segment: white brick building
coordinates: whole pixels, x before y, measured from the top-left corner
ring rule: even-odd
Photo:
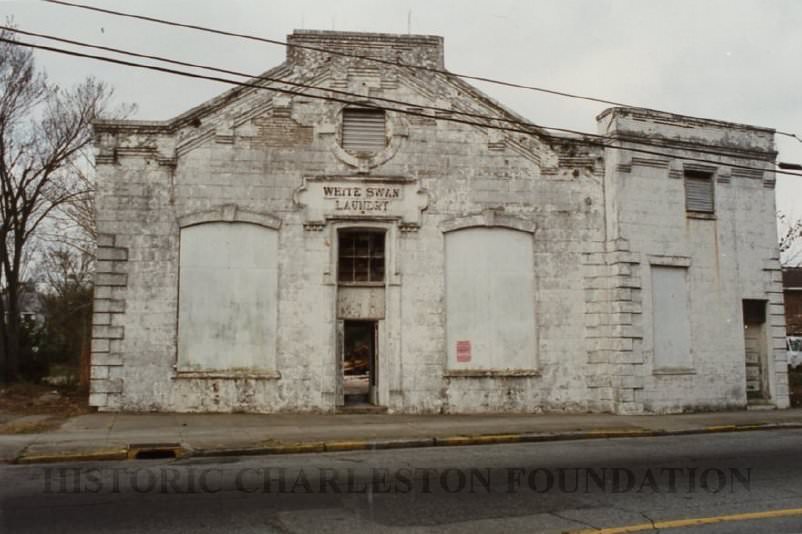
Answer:
[[[350,104],[242,86],[166,122],[121,121],[96,123],[98,187],[98,269],[93,334],[91,404],[102,410],[165,411],[331,412],[356,402],[408,413],[598,411],[630,413],[742,408],[749,402],[788,407],[782,292],[776,244],[772,130],[638,109],[612,108],[598,116],[599,130],[625,150],[608,148],[536,130],[533,135],[453,122],[449,118],[480,121],[459,112],[523,120],[458,78],[291,46],[286,62],[264,76],[364,95]],[[443,69],[443,41],[438,37],[303,31],[289,36],[291,43]],[[404,103],[381,103],[395,112],[359,107],[377,96]],[[276,82],[253,80],[268,88]]]

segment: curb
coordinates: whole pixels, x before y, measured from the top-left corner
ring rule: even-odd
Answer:
[[[126,447],[50,453],[30,454],[24,452],[11,463],[20,464],[147,459],[163,458],[178,459],[197,457],[216,457],[278,455],[415,448],[491,445],[495,444],[526,443],[604,439],[671,436],[769,430],[802,429],[801,423],[754,423],[738,425],[720,425],[698,428],[674,430],[623,429],[580,431],[553,433],[520,433],[461,435],[422,438],[362,439],[281,443],[250,447],[195,449],[177,444],[130,445]]]
[[[442,437],[403,439],[371,440],[350,440],[273,445],[260,447],[242,448],[195,449],[187,456],[196,457],[217,457],[234,456],[292,454],[373,450],[454,446],[471,446],[513,443],[527,443],[600,439],[672,436],[747,431],[791,429],[802,429],[802,423],[760,423],[755,424],[710,426],[702,428],[675,430],[623,429],[585,431],[554,433],[537,433],[458,435]]]
[[[51,453],[33,453],[31,454],[23,453],[12,462],[18,464],[32,464],[45,463],[68,462],[100,461],[123,460],[128,459],[128,452],[127,448],[104,448],[100,449],[77,451],[63,451]]]

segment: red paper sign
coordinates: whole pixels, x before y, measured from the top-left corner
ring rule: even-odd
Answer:
[[[457,341],[456,343],[457,361],[463,363],[471,361],[471,342],[467,340],[465,341]]]

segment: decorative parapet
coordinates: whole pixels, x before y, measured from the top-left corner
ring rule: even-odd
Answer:
[[[755,147],[748,149],[710,145],[722,151],[722,156],[726,156],[729,149],[733,158],[738,158],[734,164],[721,161],[708,164],[697,161],[700,157],[696,152],[699,147],[704,147],[706,143],[677,138],[662,138],[647,136],[651,142],[657,142],[656,148],[665,152],[664,157],[646,157],[637,155],[637,151],[627,152],[627,141],[638,143],[643,134],[635,135],[627,135],[614,134],[611,136],[621,143],[622,151],[616,154],[617,160],[615,171],[619,173],[631,173],[636,167],[667,169],[667,177],[674,179],[682,179],[685,171],[690,170],[711,173],[719,184],[729,184],[734,179],[761,180],[765,188],[774,188],[775,178],[772,169],[776,151]],[[768,130],[742,126],[741,131],[752,129],[760,135],[767,134]],[[609,110],[603,114],[609,118],[616,114]],[[720,126],[725,125],[716,121],[709,121]],[[675,115],[674,119],[681,120],[683,118]],[[752,157],[752,161],[743,158],[746,156]],[[757,143],[764,142],[767,138]]]

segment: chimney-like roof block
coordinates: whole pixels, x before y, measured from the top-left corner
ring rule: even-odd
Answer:
[[[439,36],[402,34],[365,33],[329,31],[295,30],[292,34],[287,36],[287,62],[300,65],[326,61],[330,55],[326,50],[332,50],[342,54],[371,57],[393,62],[414,65],[421,65],[437,69],[444,69],[444,55],[443,38]]]

